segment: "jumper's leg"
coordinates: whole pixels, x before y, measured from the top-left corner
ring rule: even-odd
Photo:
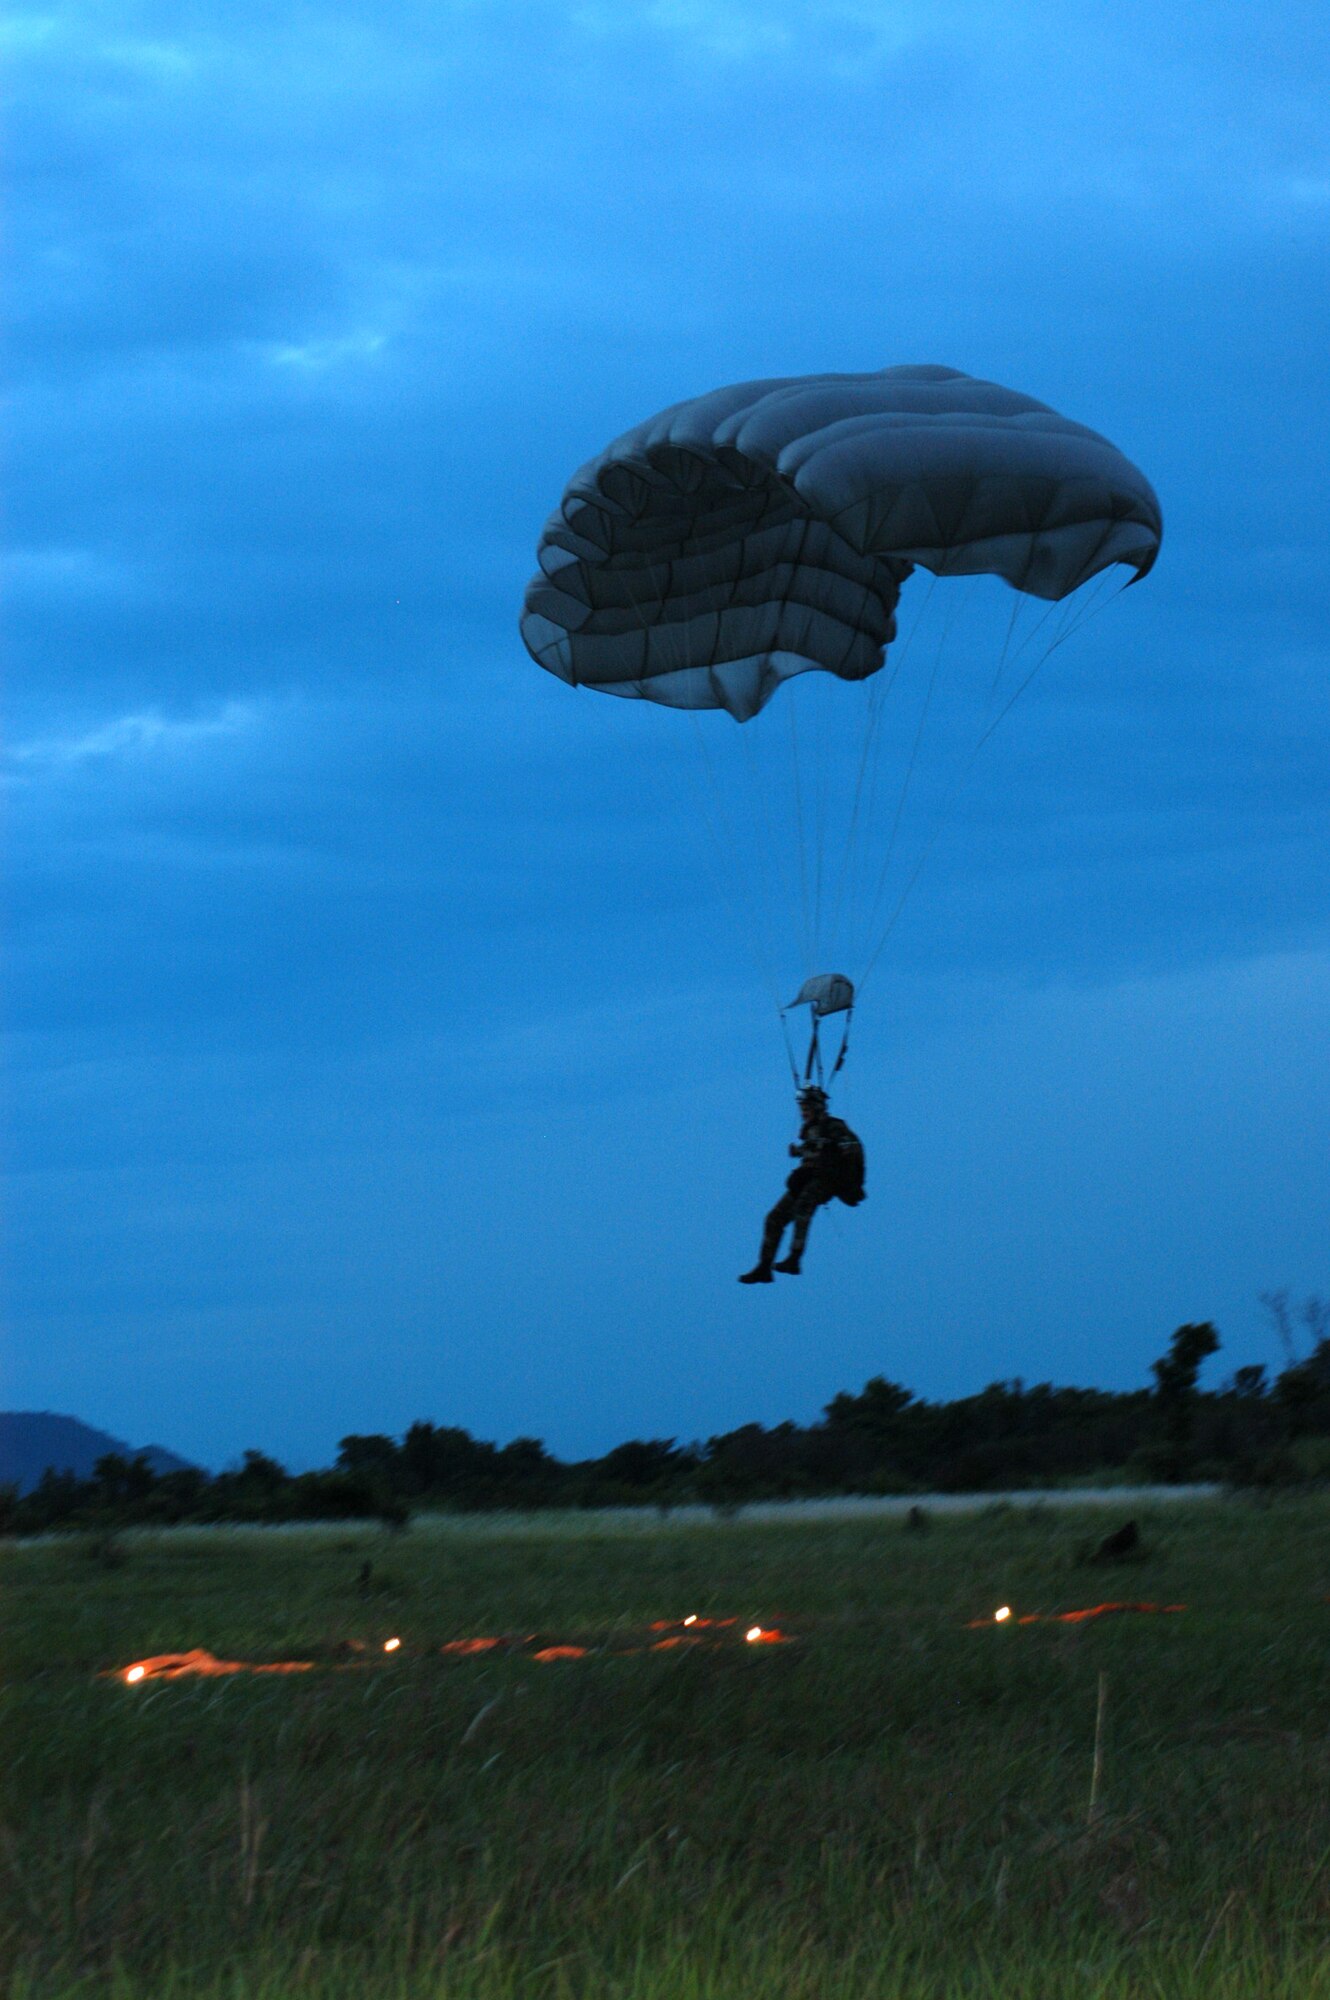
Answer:
[[[772,1265],[772,1269],[790,1275],[800,1275],[802,1259],[816,1203],[807,1207],[801,1204],[794,1215],[789,1252],[785,1259]]]
[[[791,1219],[793,1202],[787,1194],[782,1197],[765,1218],[762,1241],[758,1262],[751,1271],[740,1275],[739,1282],[749,1284],[771,1282],[774,1259],[787,1221]]]

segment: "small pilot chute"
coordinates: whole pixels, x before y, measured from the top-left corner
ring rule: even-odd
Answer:
[[[852,982],[844,975],[832,973],[814,975],[805,981],[799,992],[786,1006],[810,1005],[814,1020],[839,1012],[852,1010],[854,1002],[854,988]]]
[[[825,1082],[820,1039],[820,1025],[823,1018],[839,1013],[846,1015],[840,1047],[829,1074],[833,1079],[843,1065],[846,1057],[855,993],[853,984],[849,978],[840,973],[825,973],[812,976],[804,982],[798,993],[781,1012],[782,1026],[789,1008],[808,1005],[811,1018],[811,1036],[802,1079],[804,1085],[814,1080],[820,1086]],[[796,1082],[801,1080],[787,1034],[787,1048]]]

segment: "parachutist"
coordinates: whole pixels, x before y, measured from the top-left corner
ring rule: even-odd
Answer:
[[[773,1272],[800,1275],[802,1258],[813,1215],[818,1207],[836,1198],[854,1207],[865,1198],[863,1146],[845,1122],[831,1115],[825,1090],[809,1085],[798,1093],[801,1124],[799,1139],[788,1150],[799,1162],[787,1179],[785,1192],[766,1217],[758,1262],[752,1270],[741,1275],[739,1282],[749,1284],[773,1282]],[[786,1225],[791,1225],[790,1253],[780,1262],[775,1260]]]

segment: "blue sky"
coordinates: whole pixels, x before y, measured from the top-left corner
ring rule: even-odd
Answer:
[[[11,343],[7,790],[11,1146],[5,1404],[59,1409],[218,1464],[255,1444],[294,1464],[327,1462],[346,1430],[399,1430],[419,1415],[585,1454],[634,1434],[703,1436],[749,1419],[801,1418],[878,1371],[938,1397],[1008,1376],[1134,1385],[1180,1319],[1214,1317],[1227,1342],[1217,1371],[1274,1354],[1256,1298],[1261,1289],[1329,1290],[1330,582],[1325,519],[1329,29],[1320,6],[996,4],[481,4],[227,9],[64,5],[11,15]],[[947,719],[909,802],[922,869],[861,1008],[841,1104],[869,1148],[870,1202],[818,1218],[806,1277],[752,1294],[734,1286],[783,1173],[791,1100],[767,993],[748,962],[703,817],[696,745],[681,718],[568,691],[526,658],[515,622],[541,524],[574,467],[652,409],[735,378],[940,361],[1034,394],[1111,436],[1155,482],[1167,524],[1158,568],[1055,652],[947,808]],[[802,978],[790,871],[774,852],[766,921],[778,977]],[[982,672],[986,607],[965,608],[947,644]]]

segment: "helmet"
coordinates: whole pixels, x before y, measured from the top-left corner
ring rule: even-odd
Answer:
[[[799,1090],[797,1101],[802,1108],[824,1108],[829,1101],[826,1091],[819,1086],[813,1085],[807,1085]]]

